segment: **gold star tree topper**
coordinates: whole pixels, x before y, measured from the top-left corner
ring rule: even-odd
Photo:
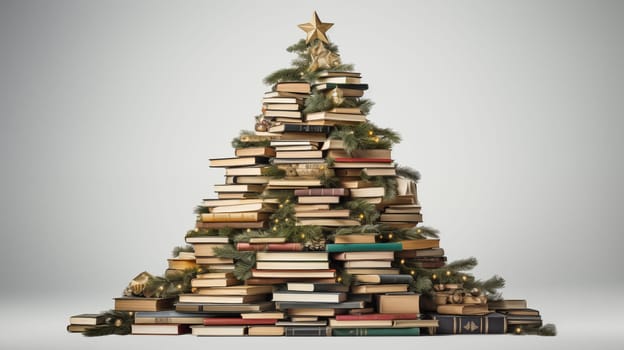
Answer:
[[[318,15],[315,11],[310,22],[298,25],[298,27],[305,31],[307,34],[306,40],[306,44],[315,39],[318,39],[323,42],[329,44],[329,42],[325,32],[330,29],[333,25],[333,23],[324,23],[319,19]]]

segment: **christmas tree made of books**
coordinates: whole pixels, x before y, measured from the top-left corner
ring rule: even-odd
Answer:
[[[113,334],[191,334],[199,336],[382,336],[408,336],[444,334],[485,334],[504,333],[554,335],[556,330],[553,324],[543,325],[539,310],[528,307],[526,300],[500,298],[504,280],[497,276],[484,280],[477,279],[469,272],[478,264],[474,257],[448,263],[436,230],[424,226],[417,191],[418,171],[395,164],[391,151],[401,138],[394,130],[376,126],[368,117],[373,102],[363,97],[368,86],[352,65],[342,63],[336,46],[328,40],[326,33],[333,23],[323,23],[315,12],[310,22],[299,26],[308,36],[287,49],[297,55],[292,67],[279,70],[264,79],[271,88],[262,98],[262,114],[256,117],[254,131],[243,131],[231,142],[235,153],[227,157],[210,159],[210,167],[225,169],[225,182],[215,185],[216,198],[205,199],[196,207],[197,221],[185,237],[186,246],[177,247],[168,261],[168,268],[161,277],[143,271],[134,278],[120,296],[114,298],[114,308],[106,313],[72,315],[67,330],[90,336]]]

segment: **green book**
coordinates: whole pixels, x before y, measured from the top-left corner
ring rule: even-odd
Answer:
[[[416,327],[414,328],[336,328],[332,329],[332,335],[335,336],[420,336],[420,328]]]
[[[402,244],[399,242],[390,242],[388,243],[349,243],[331,244],[327,244],[326,247],[327,252],[345,252],[368,251],[402,251]]]

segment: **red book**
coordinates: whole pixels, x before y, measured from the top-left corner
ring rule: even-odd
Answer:
[[[295,196],[345,196],[349,194],[349,190],[344,188],[313,188],[309,189],[297,189],[293,192]]]
[[[236,244],[236,249],[239,251],[303,251],[303,243],[260,243],[252,244],[244,242],[240,242]]]
[[[233,325],[274,325],[277,321],[277,319],[246,319],[234,317],[230,318],[218,317],[213,318],[203,318],[203,324],[207,326]]]
[[[343,163],[347,162],[356,163],[360,162],[364,163],[391,163],[393,159],[387,158],[334,158],[335,162],[339,162]]]
[[[393,320],[408,319],[410,320],[419,319],[419,315],[415,313],[397,314],[386,314],[373,313],[369,314],[364,314],[358,315],[354,314],[336,315],[335,319],[340,321],[355,320]]]

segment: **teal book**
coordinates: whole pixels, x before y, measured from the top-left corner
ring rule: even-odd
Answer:
[[[332,329],[332,335],[335,336],[420,336],[420,328],[416,327],[414,328],[336,328]]]
[[[388,243],[349,243],[331,244],[327,244],[326,247],[327,252],[345,252],[368,251],[402,251],[402,244],[399,242],[390,242]]]

